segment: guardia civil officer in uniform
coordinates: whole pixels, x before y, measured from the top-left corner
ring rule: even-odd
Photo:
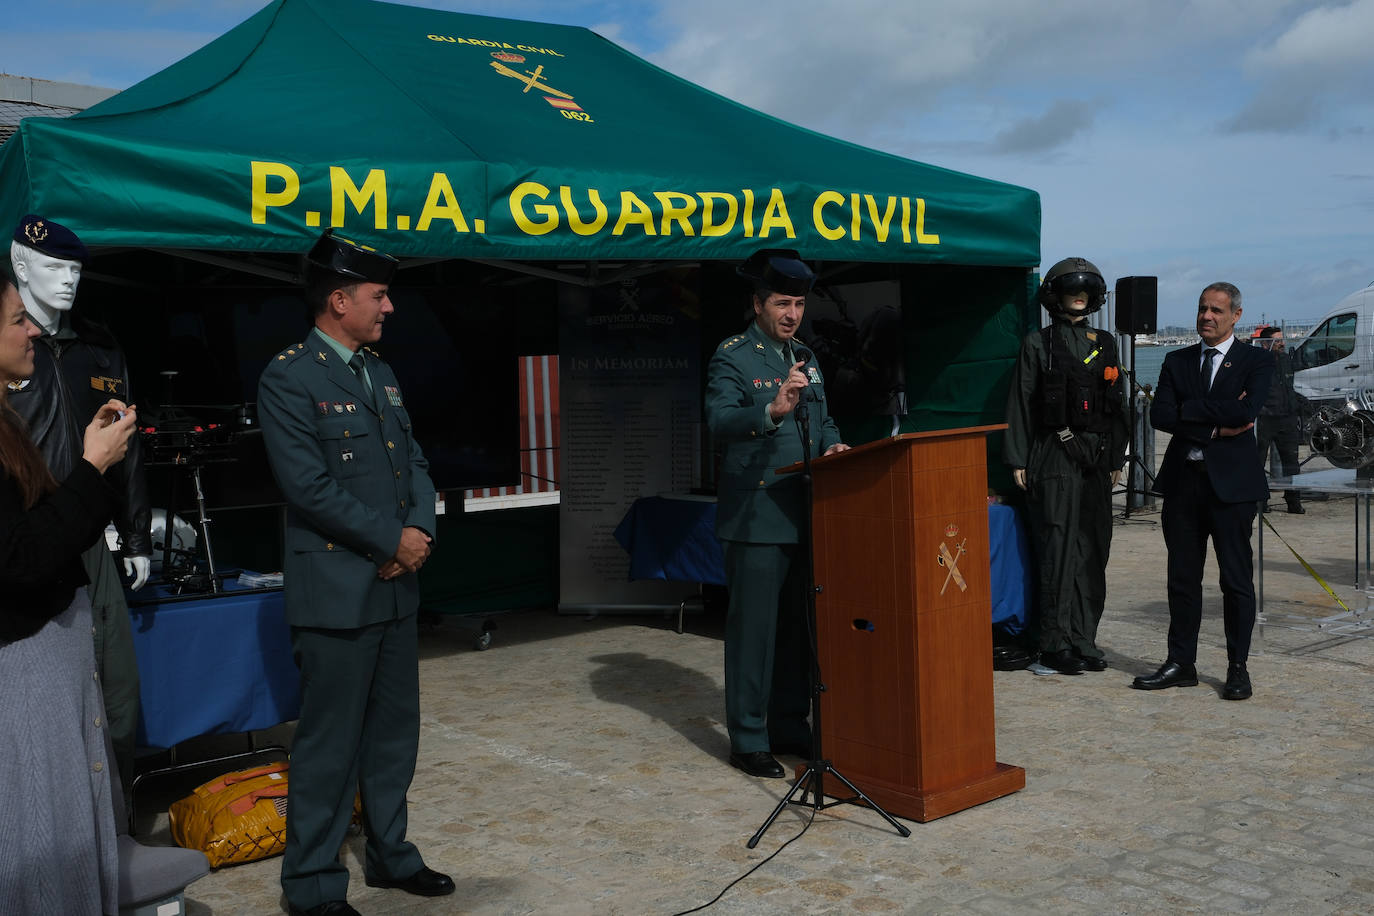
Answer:
[[[1125,386],[1112,333],[1090,326],[1087,317],[1102,307],[1107,287],[1099,269],[1083,258],[1067,258],[1053,265],[1045,275],[1037,297],[1053,318],[1051,325],[1024,337],[1008,396],[1004,462],[1011,467],[1015,483],[1029,495],[1030,539],[1035,548],[1039,582],[1037,607],[1040,662],[1046,673],[1078,674],[1108,667],[1095,638],[1105,602],[1105,574],[1112,533],[1110,494],[1121,475],[1129,434],[1125,406]]]
[[[721,342],[709,365],[706,410],[710,433],[723,450],[718,489],[717,537],[723,542],[729,601],[725,640],[726,711],[731,747],[730,763],[755,777],[782,777],[784,770],[769,752],[810,754],[808,671],[810,656],[799,532],[803,527],[804,493],[799,475],[776,475],[775,469],[802,461],[804,444],[795,408],[804,397],[809,407],[812,457],[847,450],[827,409],[821,374],[810,353],[795,338],[815,276],[794,250],[764,249],[748,259],[738,271],[753,283],[753,320],[744,333]]]
[[[429,897],[452,893],[453,880],[426,867],[417,848],[406,840],[408,788],[414,775],[419,731],[417,638],[418,572],[429,554],[435,521],[434,490],[393,370],[371,350],[393,308],[387,292],[397,265],[394,258],[326,233],[307,255],[306,292],[316,323],[305,339],[271,359],[259,382],[259,415],[268,457],[288,507],[284,558],[286,615],[302,680],[302,707],[292,749],[286,847],[281,880],[292,915],[356,913],[345,901],[349,873],[337,856],[351,817],[355,789],[360,790],[366,842],[365,879],[370,886],[393,887]]]

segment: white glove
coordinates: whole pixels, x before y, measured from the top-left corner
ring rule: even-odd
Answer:
[[[150,557],[142,556],[124,557],[124,569],[126,576],[132,577],[133,580],[129,587],[136,592],[148,581],[151,566]]]

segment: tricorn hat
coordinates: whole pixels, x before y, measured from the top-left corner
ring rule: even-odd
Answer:
[[[333,229],[327,229],[307,254],[306,259],[309,265],[316,270],[361,281],[389,285],[394,277],[399,263],[396,259],[372,248],[333,234]]]
[[[798,252],[791,249],[761,249],[744,261],[737,269],[738,274],[753,281],[755,287],[770,290],[787,296],[802,296],[810,291],[815,281],[815,273],[802,261]]]
[[[89,257],[89,251],[85,245],[73,231],[55,222],[30,213],[22,219],[13,235],[14,240],[45,255],[64,260],[72,260],[84,263]]]

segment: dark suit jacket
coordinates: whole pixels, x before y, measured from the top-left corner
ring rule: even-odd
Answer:
[[[1172,436],[1155,481],[1154,491],[1168,498],[1180,474],[1191,473],[1183,464],[1191,447],[1201,447],[1212,489],[1224,503],[1266,500],[1269,493],[1265,476],[1257,457],[1257,443],[1253,428],[1238,436],[1211,438],[1213,428],[1238,427],[1254,421],[1267,398],[1274,372],[1272,354],[1236,339],[1218,367],[1214,365],[1212,386],[1204,393],[1200,379],[1202,343],[1169,353],[1165,359],[1150,413],[1151,426]]]
[[[764,409],[789,373],[790,365],[781,360],[756,322],[751,322],[745,333],[722,341],[709,363],[706,399],[707,424],[717,444],[724,447],[718,485],[717,537],[722,540],[775,544],[797,542],[804,512],[804,493],[799,474],[777,475],[774,470],[803,460],[803,443],[794,413],[785,416],[776,431],[764,425]],[[814,359],[803,369],[811,380],[809,400],[810,454],[814,458],[841,441],[839,431],[826,406],[823,378]]]
[[[288,507],[284,558],[286,619],[296,627],[354,628],[402,617],[418,610],[418,577],[410,573],[383,582],[376,573],[398,548],[403,527],[414,526],[432,535],[435,529],[435,492],[394,374],[383,360],[369,354],[368,370],[376,399],[369,398],[363,385],[347,364],[312,331],[305,341],[271,359],[259,382],[259,418],[268,457]]]

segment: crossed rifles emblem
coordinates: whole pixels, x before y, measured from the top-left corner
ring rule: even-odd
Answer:
[[[952,554],[946,542],[941,542],[937,559],[940,565],[947,569],[947,574],[939,593],[943,594],[952,580],[962,592],[967,590],[967,584],[957,565],[957,561],[966,551],[967,537],[957,544]]]

